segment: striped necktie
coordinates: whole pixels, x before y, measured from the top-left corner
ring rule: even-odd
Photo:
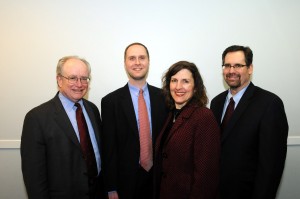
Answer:
[[[141,88],[139,92],[138,103],[138,112],[140,141],[140,163],[143,169],[144,168],[148,172],[151,168],[153,164],[153,158],[152,139],[150,133],[150,125],[148,116],[147,107],[144,98],[142,89]]]
[[[76,118],[79,132],[80,142],[81,147],[87,167],[88,172],[88,176],[91,177],[97,176],[98,172],[97,169],[97,165],[93,148],[89,134],[88,129],[84,115],[82,111],[81,105],[79,103],[75,103],[76,108],[77,106],[76,113]]]
[[[235,102],[234,101],[232,97],[231,97],[224,116],[222,122],[221,126],[221,130],[223,131],[228,123],[234,111]]]

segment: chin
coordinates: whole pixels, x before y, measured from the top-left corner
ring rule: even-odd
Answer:
[[[229,85],[230,89],[236,89],[240,87],[242,85]]]

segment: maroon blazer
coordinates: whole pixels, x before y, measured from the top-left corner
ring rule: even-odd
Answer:
[[[155,151],[155,163],[154,167],[155,179],[155,195],[161,199],[183,199],[187,198],[192,199],[213,199],[217,196],[219,180],[220,137],[220,130],[213,114],[208,108],[198,107],[192,104],[188,104],[182,111],[168,132],[166,129],[173,118],[173,114],[170,113],[162,131],[157,139]],[[168,134],[162,146],[162,138],[165,133],[169,133]]]

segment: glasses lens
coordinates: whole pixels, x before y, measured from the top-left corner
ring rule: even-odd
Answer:
[[[74,84],[77,82],[78,78],[76,77],[71,76],[71,77],[68,78],[69,82],[69,83]]]
[[[224,64],[223,67],[225,69],[227,69],[231,67],[231,65],[229,64]]]
[[[83,84],[87,84],[89,82],[89,78],[87,77],[82,77],[80,78],[81,80],[82,85]]]

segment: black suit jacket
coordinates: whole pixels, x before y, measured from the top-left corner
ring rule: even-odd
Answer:
[[[220,186],[222,199],[274,199],[280,182],[285,162],[287,146],[288,124],[282,100],[274,94],[255,86],[251,82],[237,106],[229,122],[223,131],[221,137],[221,174],[220,178],[221,184]],[[211,102],[211,108],[218,122],[221,122],[223,108],[228,91],[225,91],[214,98]]]
[[[125,86],[109,94],[102,99],[101,104],[101,110],[103,129],[103,168],[105,183],[107,186],[107,191],[117,191],[121,199],[133,198],[135,190],[137,177],[137,172],[139,168],[139,154],[140,150],[139,139],[139,133],[136,118],[128,84],[125,85]],[[151,108],[152,128],[152,135],[153,145],[154,145],[156,138],[161,129],[167,114],[167,111],[161,90],[148,84]]]
[[[77,136],[57,94],[53,99],[35,108],[28,112],[25,118],[23,128],[21,142],[21,147],[22,169],[24,180],[29,199],[72,199],[76,198],[80,199],[89,198],[88,194],[91,187],[88,182],[87,170],[86,165]],[[91,121],[99,147],[100,127],[101,121],[98,108],[92,103],[83,99],[83,103]]]

